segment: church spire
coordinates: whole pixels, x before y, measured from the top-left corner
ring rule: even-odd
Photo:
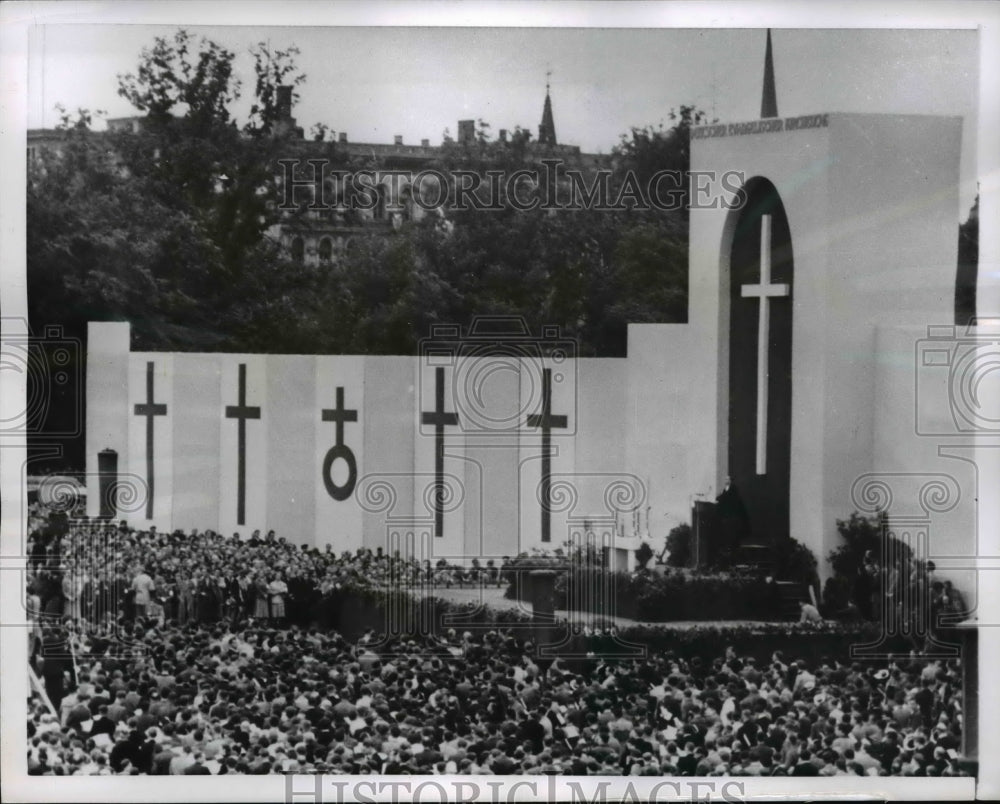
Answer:
[[[551,104],[550,93],[549,78],[551,71],[547,72],[546,92],[541,123],[539,127],[538,140],[539,144],[553,146],[557,145],[557,141]]]
[[[771,118],[778,117],[772,50],[771,33],[770,27],[767,32],[763,86],[761,108],[761,118]]]

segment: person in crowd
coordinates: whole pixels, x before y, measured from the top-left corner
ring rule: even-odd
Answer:
[[[148,570],[143,567],[138,570],[134,576],[131,583],[131,588],[134,594],[133,604],[136,617],[141,618],[146,617],[152,594],[156,587],[155,583]],[[154,537],[153,532],[150,537]]]
[[[187,572],[180,571],[176,585],[178,601],[177,620],[182,624],[189,622],[194,616],[195,598],[195,591],[194,584]]]
[[[269,620],[271,615],[270,602],[270,595],[267,581],[263,573],[259,571],[255,577],[254,585],[255,597],[254,617],[260,620]]]
[[[288,586],[280,574],[276,573],[271,576],[270,582],[267,587],[267,591],[270,601],[270,616],[273,621],[280,624],[284,622],[286,614],[286,596],[288,592]],[[269,532],[269,536],[273,531]]]
[[[861,566],[859,570],[856,588],[856,603],[862,617],[867,620],[872,620],[876,618],[881,604],[879,583],[880,577],[880,568],[872,550],[866,550],[863,557]]]
[[[800,600],[800,622],[818,625],[823,624],[823,619],[817,607],[812,603],[805,600]]]
[[[69,567],[63,564],[62,589],[64,604],[63,615],[73,620],[78,620],[81,615],[81,597],[82,593],[80,572],[76,571],[71,571]]]

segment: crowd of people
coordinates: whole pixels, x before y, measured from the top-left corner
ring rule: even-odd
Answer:
[[[932,560],[919,560],[899,551],[887,561],[880,561],[871,549],[864,553],[855,583],[854,596],[859,613],[866,620],[892,619],[909,621],[911,625],[918,625],[915,621],[921,617],[926,621],[918,624],[925,631],[927,622],[936,622],[941,614],[959,621],[969,614],[969,608],[962,593],[953,584],[952,580],[937,578],[936,565]]]
[[[960,666],[956,663],[909,658],[878,668],[823,659],[813,664],[776,655],[761,665],[730,650],[716,657],[664,655],[628,661],[593,659],[586,669],[536,661],[530,645],[499,629],[482,635],[448,633],[449,651],[441,653],[442,641],[410,636],[370,649],[371,634],[351,643],[337,633],[306,629],[170,623],[163,625],[139,618],[126,642],[100,631],[49,633],[43,651],[71,681],[51,712],[37,695],[29,714],[28,772],[42,775],[331,773],[336,774],[518,774],[734,776],[745,775],[964,775],[959,756],[962,722]]]
[[[297,547],[271,533],[245,540],[210,533],[180,535],[88,524],[32,535],[28,605],[36,624],[31,659],[38,678],[28,704],[28,772],[38,775],[161,775],[286,773],[664,775],[690,776],[797,775],[966,775],[960,756],[963,721],[960,663],[911,656],[880,664],[774,655],[766,663],[725,648],[714,656],[657,655],[625,660],[596,655],[585,661],[542,660],[530,640],[507,630],[404,636],[385,641],[371,632],[355,640],[308,622],[309,607],[336,585],[421,583],[429,577],[445,583],[504,583],[504,565],[458,570],[365,551],[349,554]]]
[[[500,585],[508,581],[510,560],[506,556],[499,565],[492,559],[473,559],[469,568],[440,559],[435,562],[365,549],[336,553],[328,544],[324,550],[296,545],[270,531],[264,537],[257,530],[246,540],[236,533],[227,538],[213,531],[164,533],[154,527],[143,531],[96,521],[79,521],[61,530],[40,523],[29,536],[28,611],[43,615],[100,622],[122,617],[129,622],[137,616],[150,616],[160,621],[213,623],[221,619],[233,621],[243,618],[306,625],[323,597],[345,586],[444,588],[480,584]]]

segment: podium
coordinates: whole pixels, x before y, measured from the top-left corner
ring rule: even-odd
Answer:
[[[717,508],[714,502],[703,501],[699,500],[695,502],[692,508],[692,527],[690,557],[690,567],[695,568],[704,567],[710,563],[714,557],[714,551],[720,537]]]
[[[118,454],[115,450],[108,448],[98,453],[99,495],[99,518],[103,520],[113,520],[117,513]]]

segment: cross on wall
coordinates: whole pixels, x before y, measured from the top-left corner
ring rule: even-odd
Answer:
[[[155,416],[167,416],[167,404],[154,402],[154,364],[151,360],[146,366],[146,402],[134,405],[134,415],[146,417],[146,471],[147,485],[146,508],[146,519],[151,520],[153,516],[154,498],[154,428]]]
[[[421,423],[434,425],[435,433],[435,484],[434,488],[435,538],[443,537],[445,492],[444,483],[444,426],[457,426],[459,422],[457,414],[453,412],[446,412],[444,406],[444,391],[445,379],[443,367],[435,367],[435,408],[431,411],[422,411],[421,416]]]
[[[246,363],[240,363],[238,378],[238,404],[225,406],[225,418],[233,418],[238,420],[237,505],[237,524],[241,526],[245,524],[246,472],[246,420],[251,419],[261,419],[261,407],[247,405],[246,392]]]
[[[542,409],[541,414],[532,414],[527,417],[526,426],[533,428],[541,428],[542,436],[541,499],[541,542],[551,542],[551,459],[552,455],[551,432],[553,428],[568,428],[568,416],[552,413],[552,377],[550,368],[543,368]]]
[[[759,299],[757,358],[757,399],[755,471],[757,475],[766,475],[767,456],[769,356],[770,324],[770,299],[790,296],[790,286],[786,283],[771,283],[771,233],[772,215],[762,215],[761,224],[760,281],[755,284],[746,284],[741,286],[741,297]]]

